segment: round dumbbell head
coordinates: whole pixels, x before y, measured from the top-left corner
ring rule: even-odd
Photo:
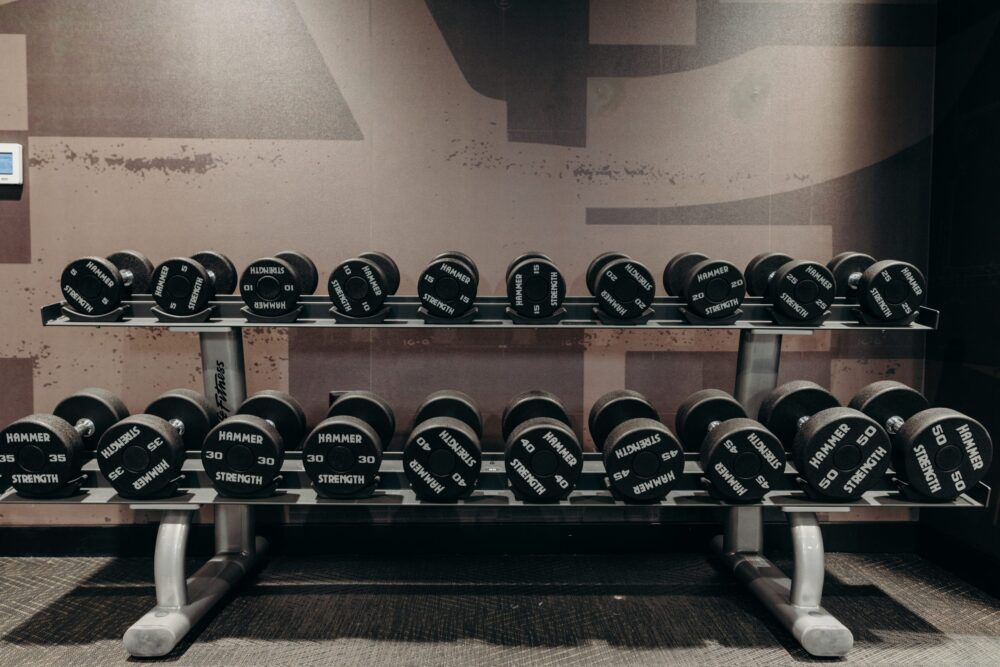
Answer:
[[[989,433],[981,423],[953,410],[945,408],[932,408],[918,413],[906,421],[897,435],[895,451],[900,452],[894,459],[894,471],[920,495],[935,500],[951,500],[971,489],[984,478],[992,463],[992,443]]]
[[[387,291],[390,296],[397,292],[400,281],[400,273],[397,265],[393,259],[387,254],[379,251],[370,251],[359,254],[360,258],[370,260],[374,262],[381,268],[387,279]]]
[[[353,495],[375,486],[384,451],[388,445],[388,440],[383,439],[370,422],[348,414],[338,414],[321,421],[307,437],[303,445],[303,466],[314,487],[323,495],[335,497]],[[347,408],[357,404],[361,401],[351,401]]]
[[[546,254],[539,252],[532,251],[530,252],[522,253],[511,260],[507,267],[504,278],[509,279],[512,272],[517,265],[523,262],[536,259],[539,260],[545,260],[551,262],[551,258]]]
[[[300,294],[307,295],[311,294],[315,291],[318,284],[318,271],[314,262],[306,255],[300,252],[294,251],[281,251],[274,256],[277,258],[283,260],[292,266],[297,277]]]
[[[257,259],[246,267],[239,281],[240,295],[247,307],[254,313],[264,316],[280,316],[294,311],[298,304],[301,294],[299,278],[297,272],[290,263],[277,257]]]
[[[707,319],[718,319],[727,317],[735,313],[743,302],[747,291],[743,275],[735,265],[724,260],[706,259],[689,268],[681,278],[681,294],[686,298],[688,308],[701,317]]]
[[[591,291],[602,311],[617,319],[628,320],[636,318],[643,314],[652,303],[655,295],[655,281],[649,270],[644,265],[627,257],[619,256],[595,259],[591,266],[592,270],[598,264],[594,271]]]
[[[551,393],[543,390],[530,390],[521,393],[511,399],[505,407],[501,416],[501,433],[503,440],[507,441],[512,431],[520,424],[531,419],[543,418],[560,421],[567,425],[571,425],[566,409],[558,397]]]
[[[665,267],[663,274],[663,285],[665,290],[669,295],[676,296],[683,296],[683,281],[684,277],[689,270],[699,263],[709,258],[707,256],[696,252],[684,252],[676,255],[669,260]]]
[[[793,449],[798,473],[814,493],[833,500],[856,500],[883,478],[890,464],[892,447],[888,436],[884,429],[868,416],[852,408],[834,407],[817,412],[800,428],[793,441]]]
[[[133,290],[126,282],[117,267],[109,260],[98,257],[83,257],[70,262],[63,271],[60,278],[61,291],[68,305],[76,311],[89,315],[102,315],[110,312],[120,306],[122,302],[130,296]]]
[[[700,460],[704,475],[712,485],[716,495],[729,502],[757,502],[778,485],[784,473],[786,458],[784,449],[778,438],[757,421],[741,417],[726,420],[707,434],[700,451]]]
[[[827,263],[827,268],[833,273],[836,286],[836,292],[837,296],[845,297],[855,290],[863,272],[877,261],[872,257],[863,253],[849,251],[838,254]],[[857,277],[852,282],[852,276]]]
[[[747,417],[743,407],[735,398],[726,392],[718,389],[704,389],[691,394],[678,408],[675,421],[677,433],[686,451],[699,451],[713,423],[721,423],[731,419]]]
[[[480,474],[482,457],[478,434],[465,422],[449,417],[434,417],[416,424],[403,449],[403,468],[410,485],[418,497],[425,500],[444,501],[453,500],[467,496],[474,488]]]
[[[474,263],[462,253],[452,252],[440,255],[431,261],[417,281],[418,295],[423,306],[430,314],[443,318],[453,318],[462,316],[473,307],[478,290],[479,276]]]
[[[755,256],[748,264],[744,272],[749,293],[755,296],[765,296],[772,276],[782,266],[793,261],[792,257],[782,253],[766,252]]]
[[[626,254],[619,252],[606,252],[596,256],[588,266],[585,276],[588,289],[594,295],[596,288],[596,281],[599,275],[606,265],[610,262],[617,259],[628,259]]]
[[[214,257],[217,253],[200,253],[195,257],[201,257],[220,270],[218,274],[199,260],[185,257],[173,257],[160,264],[153,272],[153,299],[158,307],[169,314],[178,316],[193,315],[205,309],[216,294],[227,294],[233,291],[236,281],[236,268],[230,263],[232,274],[227,273],[225,266]],[[220,290],[212,280],[213,274],[218,281],[220,275],[223,281]],[[231,281],[231,285],[224,281]]]
[[[482,436],[483,419],[480,412],[473,399],[468,395],[462,392],[453,390],[441,390],[429,394],[417,409],[414,419],[414,427],[427,420],[440,417],[447,417],[456,419],[468,425],[478,438]]]
[[[537,417],[520,422],[506,438],[505,457],[506,474],[512,488],[517,496],[523,499],[538,501],[549,501],[565,498],[574,488],[582,470],[583,461],[582,448],[574,432],[565,422],[552,417]]]
[[[253,414],[236,414],[224,420],[211,429],[204,440],[201,453],[203,466],[214,488],[223,495],[239,497],[257,494],[271,486],[279,473],[283,462],[286,443],[278,429],[269,420]],[[270,404],[272,399],[259,399],[255,406],[270,414],[281,413],[284,409],[268,405],[262,408],[265,403]]]
[[[365,317],[373,314],[382,308],[391,291],[390,277],[380,263],[369,257],[359,257],[345,260],[333,270],[328,281],[328,293],[333,304],[343,314],[354,317]]]
[[[667,427],[657,420],[645,418],[633,418],[618,424],[608,435],[603,448],[603,457],[609,484],[616,494],[629,501],[642,502],[662,500],[675,485],[683,473],[684,457],[680,444]]]
[[[282,438],[285,449],[297,449],[306,433],[306,420],[304,412],[299,402],[293,397],[287,393],[273,390],[263,390],[257,392],[245,400],[238,408],[237,414],[256,416],[272,423]]]
[[[145,413],[156,416],[168,422],[177,419],[183,424],[183,433],[182,440],[186,448],[197,449],[202,443],[207,433],[217,421],[217,413],[203,395],[195,391],[181,388],[168,391],[156,399],[146,408]]]
[[[790,448],[796,434],[800,428],[799,424],[802,418],[809,418],[823,410],[839,406],[837,399],[827,390],[814,382],[801,380],[786,383],[774,389],[766,396],[759,409],[758,420],[777,436],[786,448]]]
[[[557,266],[547,257],[539,253],[530,253],[515,259],[508,268],[506,275],[506,287],[509,305],[517,313],[523,317],[532,318],[543,318],[552,316],[563,304],[566,293],[565,281]]]
[[[905,262],[890,260],[877,262],[866,269],[862,275],[858,292],[858,301],[864,311],[885,321],[893,321],[905,318],[917,310],[924,303],[926,296],[926,282],[922,273],[914,266]]]
[[[93,423],[94,427],[92,433],[81,436],[83,445],[92,452],[95,448],[101,436],[109,427],[129,415],[128,409],[119,397],[106,389],[96,388],[88,388],[79,391],[65,398],[56,405],[53,414],[73,425],[85,419]]]
[[[900,382],[889,380],[873,382],[862,389],[850,400],[849,407],[860,411],[871,417],[884,428],[891,433],[898,431],[900,425],[890,425],[890,418],[897,417],[904,421],[916,414],[930,407],[929,402],[920,392]]]
[[[608,434],[619,424],[627,420],[638,418],[645,418],[653,420],[659,420],[659,414],[647,399],[641,393],[627,389],[608,392],[597,400],[592,407],[588,416],[588,428],[598,449],[603,449]]]
[[[479,275],[478,268],[474,260],[468,254],[455,250],[451,250],[438,255],[435,259],[451,259],[459,261],[466,264],[478,283]]]
[[[338,396],[328,410],[327,417],[348,416],[358,418],[373,428],[381,443],[381,449],[387,448],[393,437],[395,430],[395,417],[391,406],[383,399],[372,392],[358,390],[346,392]]]
[[[108,260],[121,272],[129,272],[132,276],[129,288],[131,294],[144,294],[148,293],[154,268],[152,262],[142,253],[132,250],[122,250],[108,256]]]
[[[213,275],[212,288],[213,294],[231,294],[237,286],[238,273],[234,264],[228,257],[215,251],[202,251],[192,255],[191,259],[199,263]]]
[[[836,288],[833,275],[826,267],[816,262],[808,261],[794,261],[785,264],[776,271],[769,285],[767,294],[774,308],[790,319],[802,321],[810,321],[822,317],[830,308],[836,295]]]
[[[81,436],[70,423],[54,415],[36,414],[17,420],[0,432],[0,482],[5,489],[9,483],[19,493],[31,496],[43,496],[60,491],[80,476],[80,470],[85,458],[85,448]]]
[[[120,496],[138,498],[155,496],[167,489],[172,482],[180,476],[185,456],[185,444],[175,428],[161,417],[151,414],[140,414],[128,417],[109,428],[102,437],[96,450],[96,458],[101,471]]]

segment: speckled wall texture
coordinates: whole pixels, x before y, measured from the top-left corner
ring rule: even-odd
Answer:
[[[165,388],[201,385],[195,335],[152,331],[41,329],[37,309],[57,299],[60,267],[75,256],[135,247],[157,260],[209,248],[223,250],[239,265],[287,247],[307,251],[324,271],[361,250],[378,249],[392,254],[403,270],[401,293],[411,292],[423,264],[443,249],[462,249],[478,261],[485,294],[501,294],[503,269],[514,255],[533,248],[552,254],[569,278],[571,293],[585,293],[582,275],[591,257],[610,248],[625,251],[659,272],[675,251],[694,249],[742,263],[764,250],[823,260],[851,248],[926,265],[936,6],[930,2],[556,0],[19,0],[0,4],[0,135],[26,143],[28,183],[20,199],[0,202],[0,383],[0,419],[51,408],[66,392],[97,384],[121,392],[137,411]],[[387,331],[260,330],[246,333],[250,389],[290,388],[318,418],[330,388],[371,388],[395,403],[403,428],[422,394],[445,386],[467,390],[481,401],[493,440],[503,402],[519,390],[540,386],[561,394],[579,418],[600,393],[626,385],[647,392],[669,419],[683,395],[705,386],[733,387],[736,336],[725,333]],[[781,379],[811,378],[830,385],[842,400],[868,381],[886,376],[921,384],[923,342],[910,335],[789,336]],[[132,517],[124,510],[98,520]]]

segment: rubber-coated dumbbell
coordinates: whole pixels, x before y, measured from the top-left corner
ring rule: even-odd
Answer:
[[[450,319],[462,317],[473,308],[478,291],[479,273],[475,263],[469,256],[457,251],[449,251],[434,258],[420,276],[417,282],[418,295],[422,305],[430,315],[440,318]]]
[[[876,261],[872,256],[856,252],[843,252],[831,259],[827,266],[834,275],[838,296],[855,298],[863,311],[878,320],[889,322],[906,319],[918,310],[926,298],[926,282],[922,273],[912,264],[895,260]]]
[[[566,286],[564,278],[556,265],[547,255],[535,251],[515,257],[508,266],[506,273],[505,280],[509,305],[513,312],[522,317],[530,319],[541,319],[553,316],[562,306],[566,293]]]
[[[602,453],[609,484],[613,492],[626,500],[640,502],[663,500],[683,474],[684,460],[682,448],[674,434],[660,421],[658,412],[641,393],[629,390],[616,390],[603,395],[591,408],[588,421],[593,440]]]
[[[459,499],[469,495],[477,483],[481,468],[482,458],[480,440],[482,433],[482,418],[473,400],[462,392],[445,390],[431,393],[417,409],[413,428],[403,449],[403,465],[406,476],[417,497],[427,500],[444,501]]]
[[[793,322],[808,323],[822,319],[828,312],[836,295],[836,286],[834,276],[828,268],[817,262],[804,260],[796,260],[785,254],[768,252],[758,255],[751,260],[745,271],[748,290],[751,295],[767,297],[775,311],[781,316]]]
[[[305,415],[298,401],[286,393],[272,390],[262,390],[247,398],[237,409],[236,413],[220,422],[209,431],[202,444],[201,457],[204,468],[213,486],[221,495],[229,497],[251,497],[269,493],[278,481],[286,450],[297,448],[306,430]]]
[[[349,317],[370,317],[382,309],[388,296],[395,294],[399,286],[400,276],[398,267],[389,255],[381,252],[372,251],[363,253],[339,264],[331,273],[328,280],[328,290],[331,301],[338,312]]]
[[[79,391],[61,401],[51,414],[34,414],[15,421],[0,432],[0,484],[4,489],[10,483],[20,495],[35,497],[59,495],[74,492],[78,486],[74,483],[82,478],[81,468],[87,456],[107,429],[128,415],[128,410],[119,398],[107,390],[91,388]]]
[[[378,481],[378,474],[384,453],[391,441],[395,430],[395,418],[391,407],[380,397],[369,391],[348,391],[339,395],[330,406],[326,419],[320,422],[306,438],[302,448],[304,468],[318,494],[329,497],[355,497],[359,495],[371,495]]]
[[[150,404],[143,413],[125,418],[106,430],[97,447],[96,456],[100,470],[121,497],[148,498],[171,494],[181,476],[187,449],[198,448],[217,418],[216,412],[204,396],[190,389],[174,389],[164,393]]]
[[[597,256],[588,267],[586,274],[587,285],[590,292],[596,299],[599,309],[613,318],[621,320],[631,320],[642,316],[652,304],[655,294],[655,283],[652,273],[642,264],[619,252],[608,252]]]
[[[684,298],[687,306],[695,316],[705,319],[721,319],[732,316],[740,308],[746,294],[746,288],[743,274],[735,265],[727,261],[710,259],[705,255],[694,252],[686,252],[675,255],[666,265],[663,275],[663,284],[668,294]]]
[[[681,441],[689,451],[698,451],[704,475],[720,498],[729,502],[757,502],[778,485],[785,471],[786,453],[778,438],[757,421],[748,418],[742,405],[727,392],[716,389],[704,389],[689,396],[678,409],[676,417],[676,430]]]
[[[894,473],[919,496],[940,500],[952,500],[981,481],[988,471],[992,460],[992,443],[988,431],[977,421],[959,412],[944,408],[932,408],[924,396],[916,390],[896,381],[879,381],[862,388],[850,402],[850,406],[867,414],[884,427],[893,439],[892,458]]]
[[[522,500],[551,501],[565,498],[574,488],[582,471],[583,459],[582,447],[572,428],[566,409],[557,397],[547,391],[533,390],[515,396],[506,406],[501,417],[502,436],[505,442],[505,467],[508,480],[515,494]]]
[[[61,291],[68,304],[76,311],[83,314],[95,316],[107,314],[117,308],[134,294],[148,293],[154,266],[143,254],[130,250],[123,250],[104,258],[92,256],[77,259],[69,263],[62,272],[60,280]]]
[[[255,315],[269,317],[283,316],[293,312],[299,306],[300,298],[304,295],[310,295],[315,291],[318,281],[318,274],[316,266],[310,258],[301,253],[293,251],[282,251],[271,257],[260,258],[249,264],[244,270],[239,281],[240,294],[248,310]]]
[[[236,288],[237,272],[234,264],[225,255],[212,251],[203,251],[186,258],[177,257],[166,260],[155,268],[152,279],[152,296],[158,307],[167,314],[183,317],[193,315],[206,309],[216,294],[229,294]]]
[[[767,395],[759,410],[759,421],[772,431],[792,454],[799,475],[814,493],[828,499],[849,501],[858,499],[885,475],[891,459],[891,443],[885,430],[874,420],[856,409],[843,407],[829,391],[810,381],[792,381],[776,388]]]

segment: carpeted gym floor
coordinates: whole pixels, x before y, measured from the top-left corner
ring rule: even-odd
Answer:
[[[538,665],[785,664],[810,660],[744,588],[697,554],[667,554],[660,556],[467,556],[275,558],[167,659],[179,665]],[[829,554],[826,606],[854,632],[856,645],[846,662],[869,664],[1000,664],[1000,602],[915,555]],[[125,629],[153,605],[152,560],[147,558],[1,558],[0,569],[0,664],[64,665],[115,664],[128,660],[120,641]]]

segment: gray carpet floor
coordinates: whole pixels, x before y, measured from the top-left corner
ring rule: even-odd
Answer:
[[[811,660],[735,579],[691,553],[656,556],[469,556],[274,558],[166,659],[180,665],[522,665],[787,664]],[[853,631],[857,644],[845,662],[864,664],[1000,664],[1000,602],[915,555],[829,554],[825,605]],[[120,637],[154,602],[151,558],[1,558],[0,563],[0,664],[64,665],[115,664],[127,661]]]

